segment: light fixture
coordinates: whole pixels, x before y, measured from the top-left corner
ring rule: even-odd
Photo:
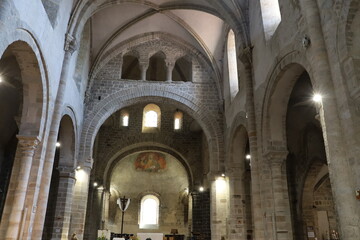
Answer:
[[[94,187],[97,187],[98,185],[97,181],[96,183],[95,181],[93,184]]]
[[[1,75],[0,76],[0,83],[4,82],[3,81],[3,79]]]
[[[246,159],[250,160],[251,159],[251,155],[249,154],[247,154],[246,157]]]
[[[58,149],[61,145],[61,143],[60,142],[56,142],[56,146]]]
[[[81,168],[81,166],[79,164],[76,168],[76,170],[80,170]]]
[[[224,177],[225,177],[225,173],[222,173],[221,176]]]
[[[199,189],[200,192],[203,192],[204,191],[204,187],[200,186]]]
[[[322,96],[320,94],[316,93],[316,95],[315,93],[312,99],[313,101],[317,103],[321,103],[322,101]]]

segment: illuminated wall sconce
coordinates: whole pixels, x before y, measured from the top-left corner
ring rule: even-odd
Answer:
[[[60,142],[56,142],[56,146],[58,149],[61,145],[61,143]]]
[[[200,186],[199,188],[199,192],[203,192],[204,191],[204,187]]]
[[[98,185],[97,181],[96,183],[95,181],[93,184],[94,187],[97,187]]]

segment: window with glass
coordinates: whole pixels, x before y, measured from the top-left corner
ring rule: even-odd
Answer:
[[[147,229],[151,229],[158,228],[159,224],[159,198],[154,195],[146,195],[142,198],[141,202],[140,211],[140,228]]]

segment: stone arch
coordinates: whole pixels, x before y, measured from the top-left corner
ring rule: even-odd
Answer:
[[[137,58],[139,62],[141,57],[138,51],[140,50],[135,51],[137,46],[146,43],[153,42],[161,40],[168,43],[172,44],[172,46],[176,46],[180,53],[174,56],[175,58],[179,57],[183,55],[187,55],[191,60],[196,59],[210,72],[214,72],[211,66],[211,62],[199,51],[194,47],[182,40],[177,37],[167,33],[157,32],[152,33],[140,34],[122,42],[116,45],[112,48],[105,52],[96,60],[91,68],[89,76],[88,92],[90,90],[98,73],[113,59],[117,58],[121,54],[129,52],[133,52],[138,54]],[[215,81],[217,88],[219,96],[222,96],[222,92],[218,81]],[[145,57],[147,60],[150,53],[146,53]],[[163,46],[159,50],[167,51]]]
[[[166,81],[166,59],[169,57],[163,52],[165,51],[159,50],[160,51],[153,50],[153,51],[149,53],[149,63],[146,76],[146,79],[152,81]]]
[[[283,150],[286,150],[286,120],[287,104],[294,85],[302,73],[307,72],[309,76],[314,89],[316,89],[317,84],[312,76],[312,71],[310,65],[298,51],[293,51],[283,57],[272,69],[268,78],[265,94],[262,106],[261,126],[262,125],[261,139],[266,142],[262,143],[265,152],[267,148],[271,149],[273,145],[284,148]]]
[[[61,119],[60,124],[59,135],[59,139],[61,142],[61,147],[62,151],[60,155],[59,164],[60,166],[75,167],[76,167],[76,162],[75,158],[76,154],[76,126],[72,115],[64,114]]]
[[[42,139],[47,119],[49,94],[48,91],[48,78],[44,62],[45,62],[38,43],[28,31],[21,29],[19,29],[11,33],[4,35],[4,39],[0,45],[0,56],[4,57],[4,54],[11,54],[15,56],[20,68],[22,81],[23,95],[22,113],[19,126],[19,135],[25,135],[36,136],[40,139]]]
[[[209,144],[210,152],[210,169],[215,170],[216,171],[223,159],[221,155],[222,149],[221,143],[222,133],[217,120],[206,108],[207,107],[192,96],[185,94],[179,95],[174,89],[164,88],[160,89],[155,86],[144,86],[136,88],[132,88],[121,91],[106,98],[97,104],[92,111],[87,114],[82,133],[80,150],[81,149],[80,155],[82,160],[91,159],[92,157],[92,150],[95,137],[99,129],[105,120],[116,111],[139,102],[153,102],[155,103],[165,101],[171,103],[197,120],[202,128]]]
[[[189,187],[191,190],[194,186],[193,175],[189,164],[185,157],[174,149],[169,147],[162,144],[146,143],[138,143],[127,147],[120,150],[115,147],[110,152],[104,160],[105,161],[109,161],[105,169],[102,180],[106,189],[110,189],[111,171],[118,162],[125,157],[131,154],[142,151],[158,151],[170,154],[171,155],[181,162],[185,169],[188,175]]]

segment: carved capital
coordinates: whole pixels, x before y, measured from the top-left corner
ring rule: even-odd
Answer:
[[[247,66],[252,64],[252,54],[253,46],[247,46],[249,47],[245,47],[241,52],[240,51],[239,58],[244,65]]]
[[[59,171],[59,176],[62,178],[71,178],[75,179],[75,171],[74,167],[68,166],[60,166],[56,169]]]
[[[265,159],[271,164],[269,165],[282,165],[285,161],[288,155],[288,151],[282,150],[268,150],[264,155]]]
[[[76,39],[77,38],[75,38],[71,35],[67,33],[66,35],[65,33],[65,40],[64,49],[65,51],[70,53],[71,54],[77,50],[77,44],[78,46]]]
[[[18,145],[20,148],[24,156],[32,157],[34,153],[35,150],[40,142],[39,138],[36,136],[27,136],[17,135],[18,141],[19,139]]]

